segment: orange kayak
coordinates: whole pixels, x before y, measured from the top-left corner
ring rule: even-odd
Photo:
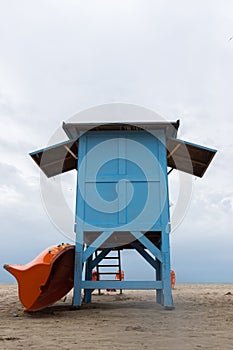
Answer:
[[[74,266],[75,246],[68,244],[62,244],[57,246],[53,246],[46,249],[33,260],[31,262],[24,265],[11,265],[5,264],[4,268],[15,277],[18,283],[18,290],[19,298],[26,310],[24,311],[36,311],[44,308],[52,304],[60,299],[68,293],[73,288],[74,282]]]

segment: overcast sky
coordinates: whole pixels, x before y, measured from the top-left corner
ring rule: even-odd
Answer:
[[[153,110],[168,120],[181,119],[179,138],[219,150],[203,179],[194,179],[192,197],[187,213],[181,224],[171,235],[172,265],[180,282],[233,282],[233,230],[232,226],[233,208],[232,156],[233,104],[232,92],[233,78],[233,2],[225,0],[176,0],[172,1],[160,0],[138,0],[61,1],[57,0],[35,1],[0,0],[0,147],[1,151],[0,170],[0,204],[1,236],[0,263],[26,263],[47,246],[64,241],[64,237],[50,220],[44,208],[40,194],[40,171],[27,153],[45,147],[50,138],[61,124],[77,112],[96,105],[114,102],[120,102],[140,105]],[[151,277],[151,271],[143,268],[135,272],[133,264],[123,263],[126,275],[134,279],[139,273],[141,278]],[[70,191],[71,207],[74,203],[75,182],[73,174],[65,184],[65,190]],[[176,194],[177,174],[172,174],[170,181],[170,199],[174,203]],[[0,281],[14,281],[5,271],[0,269]],[[128,253],[127,261],[135,261],[135,257]],[[60,139],[65,140],[67,135],[60,133]]]

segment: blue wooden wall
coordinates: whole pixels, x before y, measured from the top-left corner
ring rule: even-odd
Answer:
[[[145,131],[89,131],[79,138],[77,208],[76,214],[82,229],[95,231],[111,229],[124,230],[161,230],[164,223],[163,217],[164,211],[168,211],[168,205],[166,153],[166,149],[163,143],[163,131],[156,131],[152,134]]]

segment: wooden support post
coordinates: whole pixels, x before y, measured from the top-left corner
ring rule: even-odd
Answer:
[[[101,253],[98,254],[95,259],[93,259],[91,264],[92,268],[92,269],[96,267],[106,256],[111,250],[110,248],[106,248],[102,250]]]
[[[145,247],[147,249],[159,260],[162,261],[163,258],[162,257],[161,251],[146,237],[142,232],[138,231],[131,231],[131,232],[136,239],[142,243]]]
[[[153,259],[153,257],[146,252],[144,248],[143,248],[136,242],[131,242],[131,246],[138,251],[138,252],[155,270],[157,266],[157,260]]]
[[[87,260],[86,264],[85,277],[86,282],[87,280],[91,281],[92,279],[92,256],[90,256]],[[86,289],[84,292],[84,301],[85,303],[89,303],[91,302],[92,294],[92,289]]]
[[[79,242],[77,242],[76,241],[75,252],[75,259],[74,278],[74,285],[73,302],[73,306],[81,306],[82,300],[82,286],[81,288],[82,280],[82,270],[83,262],[82,264],[83,249],[83,245],[80,241],[83,241],[82,236],[83,238],[83,232],[80,232],[79,234]]]
[[[119,273],[120,281],[122,281],[122,273],[121,264],[121,260],[120,249],[118,249],[118,269]],[[122,289],[120,289],[120,294],[122,294]]]
[[[163,170],[164,176],[165,181],[163,190],[166,194],[166,198],[161,215],[162,230],[161,235],[161,246],[162,260],[160,260],[161,264],[161,269],[159,269],[161,274],[161,279],[163,283],[163,292],[162,290],[163,295],[158,295],[158,300],[160,300],[163,305],[165,309],[174,309],[173,304],[171,283],[170,274],[170,234],[171,230],[170,223],[169,200],[168,182],[167,173],[167,159],[166,154],[165,139],[164,144],[160,147],[161,165]]]
[[[101,233],[91,245],[87,247],[87,248],[83,254],[83,262],[85,262],[89,256],[91,256],[108,238],[112,235],[113,231],[105,231]]]
[[[174,308],[173,304],[172,293],[171,283],[170,274],[170,252],[169,235],[170,234],[163,230],[162,235],[162,241],[161,248],[163,255],[163,259],[161,271],[162,275],[163,285],[163,304],[166,310],[167,309],[172,309]]]
[[[161,304],[163,304],[163,291],[161,290],[156,290],[156,303]],[[156,281],[161,280],[162,276],[161,269],[161,262],[157,260],[158,266],[156,270]]]

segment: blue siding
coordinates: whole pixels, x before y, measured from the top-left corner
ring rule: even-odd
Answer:
[[[83,228],[90,230],[121,228],[126,225],[125,229],[143,230],[156,229],[161,226],[161,212],[166,204],[167,197],[166,186],[166,176],[161,166],[161,155],[160,148],[165,146],[158,140],[160,139],[145,131],[99,132],[88,132],[79,139],[79,158],[78,197],[77,216],[83,223]],[[138,216],[142,212],[145,207],[146,209],[143,216]],[[160,132],[157,131],[158,137],[161,137]],[[146,201],[150,198],[149,205]]]

